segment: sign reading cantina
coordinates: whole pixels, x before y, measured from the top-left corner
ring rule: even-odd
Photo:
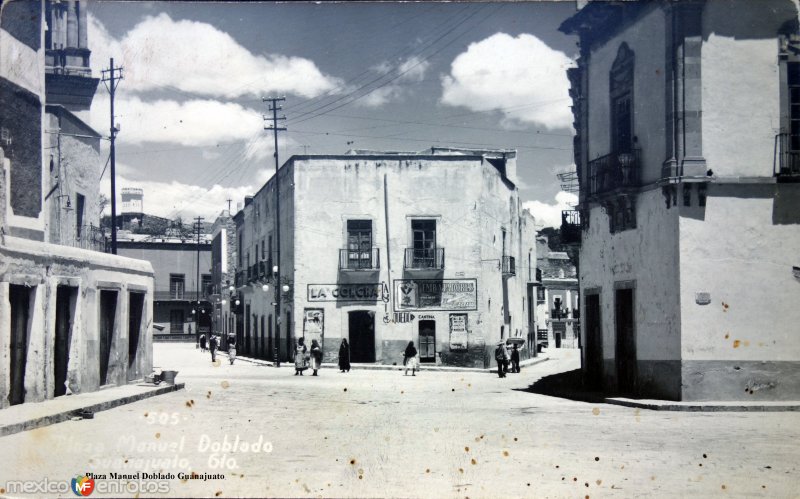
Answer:
[[[395,310],[416,310],[420,309],[448,311],[471,310],[477,310],[477,279],[411,280],[394,280]]]

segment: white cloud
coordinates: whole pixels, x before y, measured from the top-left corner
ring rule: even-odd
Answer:
[[[504,110],[505,121],[536,124],[549,129],[570,127],[572,122],[568,92],[569,84],[565,71],[573,62],[564,53],[552,49],[534,35],[524,34],[514,37],[504,33],[497,33],[481,41],[470,44],[466,51],[458,55],[451,64],[450,74],[442,77],[442,103],[451,106],[462,106],[474,111]]]
[[[234,187],[226,187],[216,184],[209,188],[175,181],[168,182],[146,181],[132,181],[121,175],[117,176],[118,207],[120,202],[119,195],[120,189],[124,187],[135,187],[142,188],[144,192],[144,210],[146,214],[169,218],[180,216],[185,219],[197,216],[202,216],[209,220],[213,220],[222,210],[227,208],[227,200],[232,199],[232,210],[236,208],[237,203],[243,202],[245,196],[254,194],[273,174],[268,168],[259,171],[254,180],[253,184]],[[104,181],[101,190],[106,196],[110,196],[110,182]]]
[[[227,103],[211,100],[191,100],[183,102],[168,100],[144,101],[137,97],[115,99],[115,113],[122,129],[118,139],[128,143],[139,144],[144,142],[175,143],[187,146],[209,146],[248,138],[263,132],[263,122],[261,114],[256,111],[234,103]],[[92,106],[90,116],[90,122],[98,131],[107,128],[109,103],[107,94],[98,94]]]
[[[406,84],[423,81],[427,70],[430,65],[427,61],[422,60],[415,56],[399,62],[395,64],[385,61],[373,67],[372,70],[389,78],[397,78],[386,85],[380,87],[361,98],[358,102],[369,107],[379,107],[391,101],[396,101],[401,99],[408,94],[408,89]]]
[[[523,208],[529,210],[535,218],[538,224],[543,224],[544,227],[560,227],[561,223],[561,214],[562,210],[568,210],[573,208],[578,202],[578,196],[575,194],[561,191],[555,195],[555,204],[548,204],[537,200],[523,203]]]
[[[184,92],[220,97],[231,98],[247,95],[259,96],[272,93],[289,93],[309,98],[337,89],[342,83],[340,79],[324,74],[310,59],[274,54],[253,54],[228,34],[207,23],[185,20],[174,20],[164,13],[146,17],[120,39],[114,38],[96,18],[89,14],[89,41],[92,52],[92,65],[96,75],[109,64],[109,57],[115,57],[115,65],[125,67],[123,84],[128,91],[144,91],[166,87],[172,87]],[[246,75],[241,79],[234,79],[237,75]]]

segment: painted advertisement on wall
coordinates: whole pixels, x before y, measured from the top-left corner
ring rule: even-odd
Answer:
[[[303,335],[305,339],[305,344],[310,346],[313,340],[317,340],[321,346],[323,344],[324,328],[324,309],[308,308],[304,308],[303,325]]]
[[[394,302],[395,310],[422,310],[455,311],[472,311],[477,310],[477,279],[437,279],[433,280],[417,279],[396,279],[394,283]]]

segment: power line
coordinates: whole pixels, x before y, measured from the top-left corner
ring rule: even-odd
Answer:
[[[122,71],[122,67],[114,68],[114,59],[110,57],[110,66],[108,70],[102,70],[102,80],[109,92],[110,96],[110,164],[111,226],[111,254],[117,254],[117,232],[116,209],[116,182],[115,159],[115,143],[116,135],[119,131],[115,123],[114,109],[115,97],[115,92],[120,80],[123,78]]]

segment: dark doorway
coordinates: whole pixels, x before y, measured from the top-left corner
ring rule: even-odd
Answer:
[[[108,373],[115,326],[118,292],[111,290],[100,290],[100,349],[99,353],[100,357],[99,381],[101,386],[108,384]]]
[[[24,402],[25,394],[24,380],[27,361],[27,355],[30,317],[30,302],[31,288],[18,285],[9,285],[9,297],[11,312],[10,372],[10,383],[8,399],[10,405],[16,405]]]
[[[616,366],[619,391],[626,394],[635,394],[636,388],[636,366],[637,362],[635,342],[634,319],[634,289],[617,289],[616,294],[615,307],[616,329]]]
[[[261,329],[260,327],[261,337],[261,346],[260,357],[266,359],[269,353],[266,350],[266,337],[265,322],[265,318],[262,314],[260,317],[260,321]]]
[[[562,333],[559,331],[554,331],[555,348],[561,348]]]
[[[350,345],[351,351],[351,362],[356,363],[368,363],[375,362],[374,314],[374,312],[366,311],[356,311],[348,313]]]
[[[589,386],[593,388],[597,388],[601,387],[602,373],[602,334],[600,310],[600,294],[586,295],[585,312],[585,318],[584,320],[586,335],[585,368],[586,380]]]
[[[267,358],[275,360],[277,356],[277,351],[273,344],[273,317],[270,313],[267,320],[268,330],[268,347]]]
[[[133,292],[129,292],[129,318],[128,341],[128,372],[127,379],[132,380],[141,377],[138,371],[137,356],[139,349],[139,344],[141,335],[142,321],[144,309],[145,293]]]
[[[68,286],[58,286],[56,298],[55,336],[54,345],[54,397],[62,396],[66,394],[66,383],[68,375],[68,368],[73,320],[73,310],[72,306],[73,298],[73,293],[77,293],[77,288],[73,288]]]
[[[245,307],[245,335],[244,342],[242,345],[242,350],[246,355],[250,355],[251,328],[251,307],[248,303]]]
[[[435,320],[419,320],[419,354],[421,362],[435,362],[435,349],[436,345],[435,334]]]
[[[291,317],[290,312],[286,312],[285,316],[286,318],[285,323],[286,339],[287,337],[286,347],[287,345],[286,354],[286,360],[288,361],[292,358],[294,346],[293,344],[291,330]],[[309,347],[311,345],[306,345]]]

